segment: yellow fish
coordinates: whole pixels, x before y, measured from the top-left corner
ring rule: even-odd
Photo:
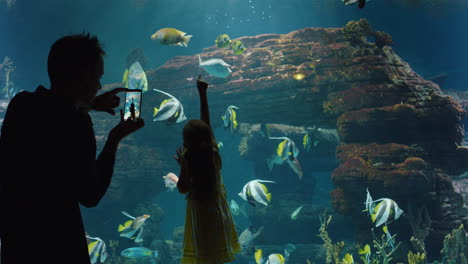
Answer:
[[[235,55],[239,55],[243,54],[246,50],[246,49],[242,42],[238,40],[233,42],[231,47]]]
[[[183,47],[188,47],[188,42],[189,42],[192,35],[186,35],[186,33],[174,28],[164,28],[156,31],[151,37],[152,40],[158,40],[161,44],[168,45],[177,45]]]
[[[342,261],[343,264],[354,264],[354,260],[351,254],[347,253],[346,252],[345,256]]]
[[[254,256],[255,256],[255,260],[257,264],[262,264],[263,260],[263,259],[262,255],[263,257],[262,251],[261,249],[257,249]]]

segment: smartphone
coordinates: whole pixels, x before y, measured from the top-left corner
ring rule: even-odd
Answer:
[[[134,113],[134,118],[139,118],[140,116],[141,111],[142,95],[142,90],[138,89],[131,89],[133,90],[128,90],[125,94],[124,116],[124,120],[126,120],[132,116],[132,110]]]

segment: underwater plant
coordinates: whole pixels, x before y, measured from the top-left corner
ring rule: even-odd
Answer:
[[[375,263],[388,264],[389,264],[392,259],[392,257],[401,244],[401,242],[399,242],[396,246],[392,246],[392,245],[391,241],[395,241],[396,234],[395,234],[389,238],[384,234],[378,239],[376,235],[375,236],[374,228],[372,228],[371,231],[373,238],[374,249],[375,247],[376,249],[377,260],[379,260]]]
[[[319,234],[318,236],[322,239],[324,243],[323,245],[326,249],[326,262],[327,264],[332,263],[333,260],[335,264],[339,264],[342,263],[340,259],[340,254],[344,246],[344,242],[343,241],[333,244],[331,238],[330,238],[327,230],[328,226],[331,221],[332,217],[331,214],[329,217],[325,212],[322,217],[319,217],[321,224],[320,228],[319,229]]]
[[[10,99],[19,92],[18,91],[17,87],[15,85],[12,80],[12,77],[16,67],[10,57],[6,56],[3,61],[0,65],[0,84],[1,90],[4,98]]]
[[[451,263],[466,264],[467,260],[465,254],[468,249],[468,239],[462,223],[457,229],[453,229],[451,233],[446,236],[443,242],[443,247],[441,253],[443,257],[443,263]]]
[[[423,264],[427,263],[426,258],[426,254],[424,253],[419,253],[419,252],[415,254],[411,251],[409,251],[407,256],[408,260],[408,264]]]

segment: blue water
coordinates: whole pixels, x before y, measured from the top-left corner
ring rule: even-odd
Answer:
[[[362,18],[368,19],[375,30],[382,30],[392,35],[396,52],[412,65],[418,73],[428,76],[447,71],[451,76],[447,81],[450,86],[459,89],[464,89],[465,76],[468,69],[467,36],[468,25],[466,17],[467,4],[457,3],[462,1],[429,0],[420,2],[441,2],[433,8],[430,4],[412,6],[408,4],[403,4],[404,0],[377,0],[369,2],[362,11],[355,6],[345,6],[338,0],[295,0],[286,2],[278,0],[221,0],[165,1],[143,0],[62,1],[56,0],[35,1],[29,0],[17,0],[14,6],[7,8],[5,2],[0,2],[0,57],[10,56],[17,65],[17,83],[25,90],[32,90],[38,83],[49,84],[45,69],[47,54],[50,46],[57,38],[66,34],[87,31],[97,35],[104,43],[107,54],[105,61],[106,67],[103,83],[112,83],[120,81],[125,65],[125,58],[129,51],[136,47],[142,48],[150,60],[150,67],[157,67],[173,56],[195,54],[204,48],[214,44],[214,40],[219,34],[227,33],[233,38],[268,33],[285,33],[305,27],[342,27],[347,21]],[[151,34],[162,27],[175,27],[194,36],[188,48],[176,48],[158,45],[150,39]]]

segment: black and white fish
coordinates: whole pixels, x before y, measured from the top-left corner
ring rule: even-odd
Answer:
[[[268,206],[271,200],[271,193],[269,193],[267,187],[261,182],[270,183],[275,183],[274,181],[262,180],[253,180],[245,184],[242,190],[238,195],[243,199],[249,203],[251,205],[255,207],[257,203],[264,204],[262,205]]]
[[[267,164],[270,171],[271,171],[274,165],[281,165],[287,162],[288,164],[299,177],[301,180],[303,176],[302,169],[298,160],[296,159],[299,154],[299,150],[296,145],[294,141],[293,141],[287,137],[269,137],[269,139],[277,139],[282,140],[278,145],[275,152],[271,158],[267,159]]]
[[[237,129],[238,124],[237,119],[237,114],[235,110],[239,109],[239,108],[233,105],[231,105],[227,107],[227,108],[224,115],[221,117],[223,121],[225,129],[229,129],[229,130],[232,134],[236,128]]]
[[[89,241],[88,244],[88,251],[90,259],[90,262],[93,264],[100,262],[102,263],[107,259],[108,255],[107,251],[106,250],[106,246],[104,241],[98,237],[92,237],[86,234],[87,241]]]
[[[350,5],[355,4],[357,3],[359,8],[364,8],[365,4],[370,0],[342,0],[345,5]]]
[[[392,222],[396,220],[403,214],[403,210],[400,209],[397,203],[393,200],[388,198],[384,198],[376,200],[372,200],[372,198],[369,191],[367,189],[367,195],[365,205],[366,205],[366,209],[371,217],[372,222],[375,223],[375,226],[378,227],[383,224],[387,225],[387,224]]]
[[[170,98],[163,101],[160,105],[159,109],[155,107],[154,108],[153,121],[166,121],[167,125],[170,125],[175,123],[179,123],[187,119],[186,115],[185,117],[183,106],[180,101],[170,94],[163,91],[157,89],[153,89],[153,90],[164,94],[170,97]]]

